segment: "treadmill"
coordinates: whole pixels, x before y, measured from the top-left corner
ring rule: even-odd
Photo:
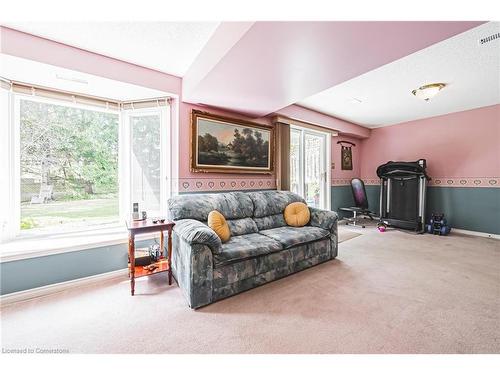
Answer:
[[[425,210],[427,183],[430,179],[426,172],[426,159],[421,159],[415,162],[391,161],[377,167],[377,174],[380,179],[380,222],[390,226],[414,231],[418,233],[424,233],[425,227]]]

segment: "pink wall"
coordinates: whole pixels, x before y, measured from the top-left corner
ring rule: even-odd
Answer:
[[[500,186],[500,105],[487,107],[404,123],[372,130],[370,138],[362,140],[361,167],[361,174],[364,179],[375,179],[377,166],[391,160],[413,161],[422,158],[427,159],[429,175],[433,178],[430,185],[453,186]]]
[[[331,185],[336,186],[349,185],[352,178],[360,177],[360,159],[362,143],[360,139],[344,136],[340,136],[336,137],[332,137],[331,152],[332,167],[331,174]],[[339,141],[348,141],[354,143],[356,146],[351,147],[353,160],[353,170],[341,170],[341,145],[336,143]]]
[[[245,116],[207,106],[197,106],[186,103],[181,103],[180,112],[180,153],[181,157],[179,168],[179,191],[195,191],[228,190],[236,189],[241,190],[265,188],[276,188],[276,177],[274,173],[270,175],[260,174],[253,175],[209,173],[203,174],[190,172],[190,145],[189,141],[190,131],[190,114],[192,109],[196,109],[233,118],[243,119],[266,125],[271,125],[271,117],[256,119],[249,118]],[[360,167],[361,139],[344,135],[332,138],[331,157],[335,167],[331,172],[331,185],[348,185],[353,177],[360,177]],[[276,113],[306,121],[341,131],[354,133],[365,136],[369,135],[370,130],[351,123],[312,111],[299,106],[290,106]],[[349,171],[341,170],[341,146],[335,142],[345,140],[357,144],[352,148],[353,156],[353,170]]]

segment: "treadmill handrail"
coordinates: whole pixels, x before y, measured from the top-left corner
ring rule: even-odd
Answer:
[[[422,176],[406,176],[408,177],[400,176],[396,176],[390,177],[392,176],[387,176],[383,178],[390,179],[398,181],[402,181],[415,180],[421,177]]]
[[[382,178],[396,174],[410,175],[417,176],[426,176],[424,177],[428,180],[432,180],[431,179],[424,171],[420,172],[411,171],[409,170],[400,169],[396,169],[394,170],[388,171],[380,175],[379,177]]]
[[[425,174],[421,172],[407,171],[409,170],[396,169],[391,171],[385,172],[385,175],[388,175],[398,173],[408,174],[417,175],[423,175]]]

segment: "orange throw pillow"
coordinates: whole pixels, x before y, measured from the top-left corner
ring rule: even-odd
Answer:
[[[222,242],[226,242],[230,239],[231,233],[229,227],[225,218],[219,211],[214,210],[209,213],[208,218],[208,226],[215,231],[215,232],[220,238]]]
[[[307,205],[301,202],[295,202],[290,204],[285,208],[284,213],[285,222],[290,226],[296,227],[300,227],[304,226],[309,222],[310,218],[310,213],[309,209]]]

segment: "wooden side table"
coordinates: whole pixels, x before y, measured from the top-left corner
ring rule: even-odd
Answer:
[[[168,281],[170,286],[172,283],[171,257],[172,253],[172,229],[175,223],[170,221],[166,221],[163,223],[153,223],[151,219],[139,221],[127,221],[127,228],[129,232],[129,274],[131,285],[131,294],[133,297],[135,290],[135,278],[147,276],[163,272],[168,272]],[[138,234],[156,232],[160,231],[160,247],[162,254],[159,260],[155,263],[158,267],[152,271],[144,270],[142,266],[135,266],[135,236]],[[164,248],[164,231],[167,231],[167,255],[163,254]]]

